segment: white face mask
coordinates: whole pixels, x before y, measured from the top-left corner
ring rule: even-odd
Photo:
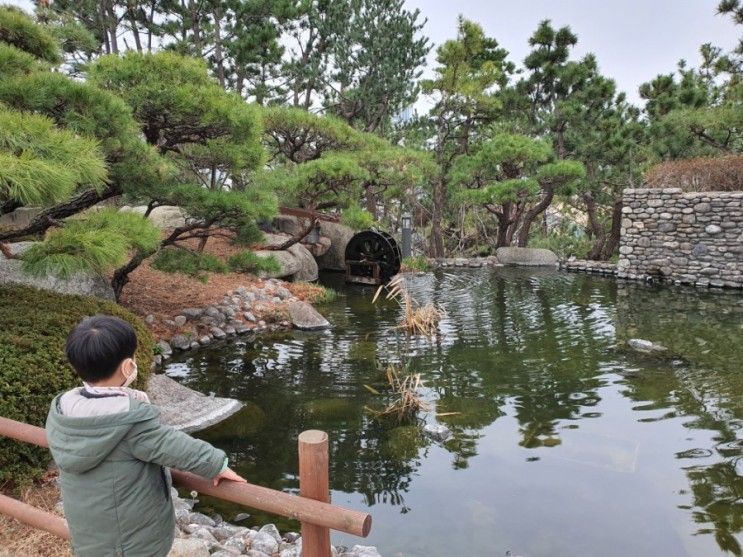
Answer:
[[[122,387],[127,387],[133,383],[136,380],[138,372],[138,367],[136,363],[137,362],[133,362],[133,370],[129,376],[125,376],[125,380],[123,384],[122,383]]]

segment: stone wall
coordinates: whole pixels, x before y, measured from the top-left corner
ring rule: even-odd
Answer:
[[[685,193],[677,188],[659,189],[625,189],[620,251],[617,276],[621,278],[639,279],[656,278],[678,283],[700,286],[743,288],[743,192],[697,192]]]

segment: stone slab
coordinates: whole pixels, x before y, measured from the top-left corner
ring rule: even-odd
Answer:
[[[558,263],[558,258],[556,254],[550,250],[538,248],[502,247],[497,249],[496,256],[499,262],[505,265],[530,266],[556,266]]]
[[[330,323],[311,305],[306,302],[300,301],[294,301],[288,304],[288,309],[290,316],[290,320],[295,327],[301,330],[321,330],[330,328]]]
[[[204,429],[222,421],[235,413],[242,408],[243,404],[235,399],[209,396],[186,387],[163,374],[153,374],[149,380],[147,393],[152,403],[161,408],[161,422],[184,432],[188,433]]]

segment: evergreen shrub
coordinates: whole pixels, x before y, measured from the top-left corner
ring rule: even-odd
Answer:
[[[55,395],[80,384],[80,380],[67,362],[64,352],[65,341],[70,330],[84,317],[99,314],[115,315],[130,322],[136,330],[138,341],[137,359],[139,372],[134,388],[144,388],[150,373],[154,343],[151,333],[144,323],[132,313],[112,302],[86,297],[59,294],[16,285],[0,285],[0,394],[0,416],[43,427],[51,401]],[[0,437],[0,483],[11,482],[18,487],[43,474],[51,459],[49,450]]]

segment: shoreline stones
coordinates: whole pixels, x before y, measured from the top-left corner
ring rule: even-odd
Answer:
[[[330,324],[312,305],[297,298],[278,279],[267,279],[263,286],[241,287],[232,292],[226,293],[221,303],[201,308],[185,308],[173,319],[167,319],[162,322],[172,328],[182,329],[184,327],[191,329],[173,335],[168,342],[161,338],[156,345],[155,366],[160,365],[172,356],[174,350],[182,351],[193,350],[232,336],[252,333],[288,330],[294,327],[301,330],[318,330],[330,328]],[[152,324],[156,321],[153,315],[148,324]],[[290,320],[286,319],[288,313]]]
[[[495,267],[503,266],[495,256],[488,256],[486,257],[462,258],[429,258],[428,261],[432,268],[449,268],[453,267],[468,268]]]
[[[210,517],[192,510],[196,501],[180,498],[176,490],[171,488],[171,493],[176,521],[176,538],[167,557],[234,557],[238,556],[261,557],[302,557],[302,538],[298,532],[287,532],[282,536],[277,527],[273,524],[250,528],[239,526],[226,522],[219,516]],[[332,556],[337,557],[381,557],[376,548],[371,546],[354,545],[351,549],[340,546],[332,548]]]

